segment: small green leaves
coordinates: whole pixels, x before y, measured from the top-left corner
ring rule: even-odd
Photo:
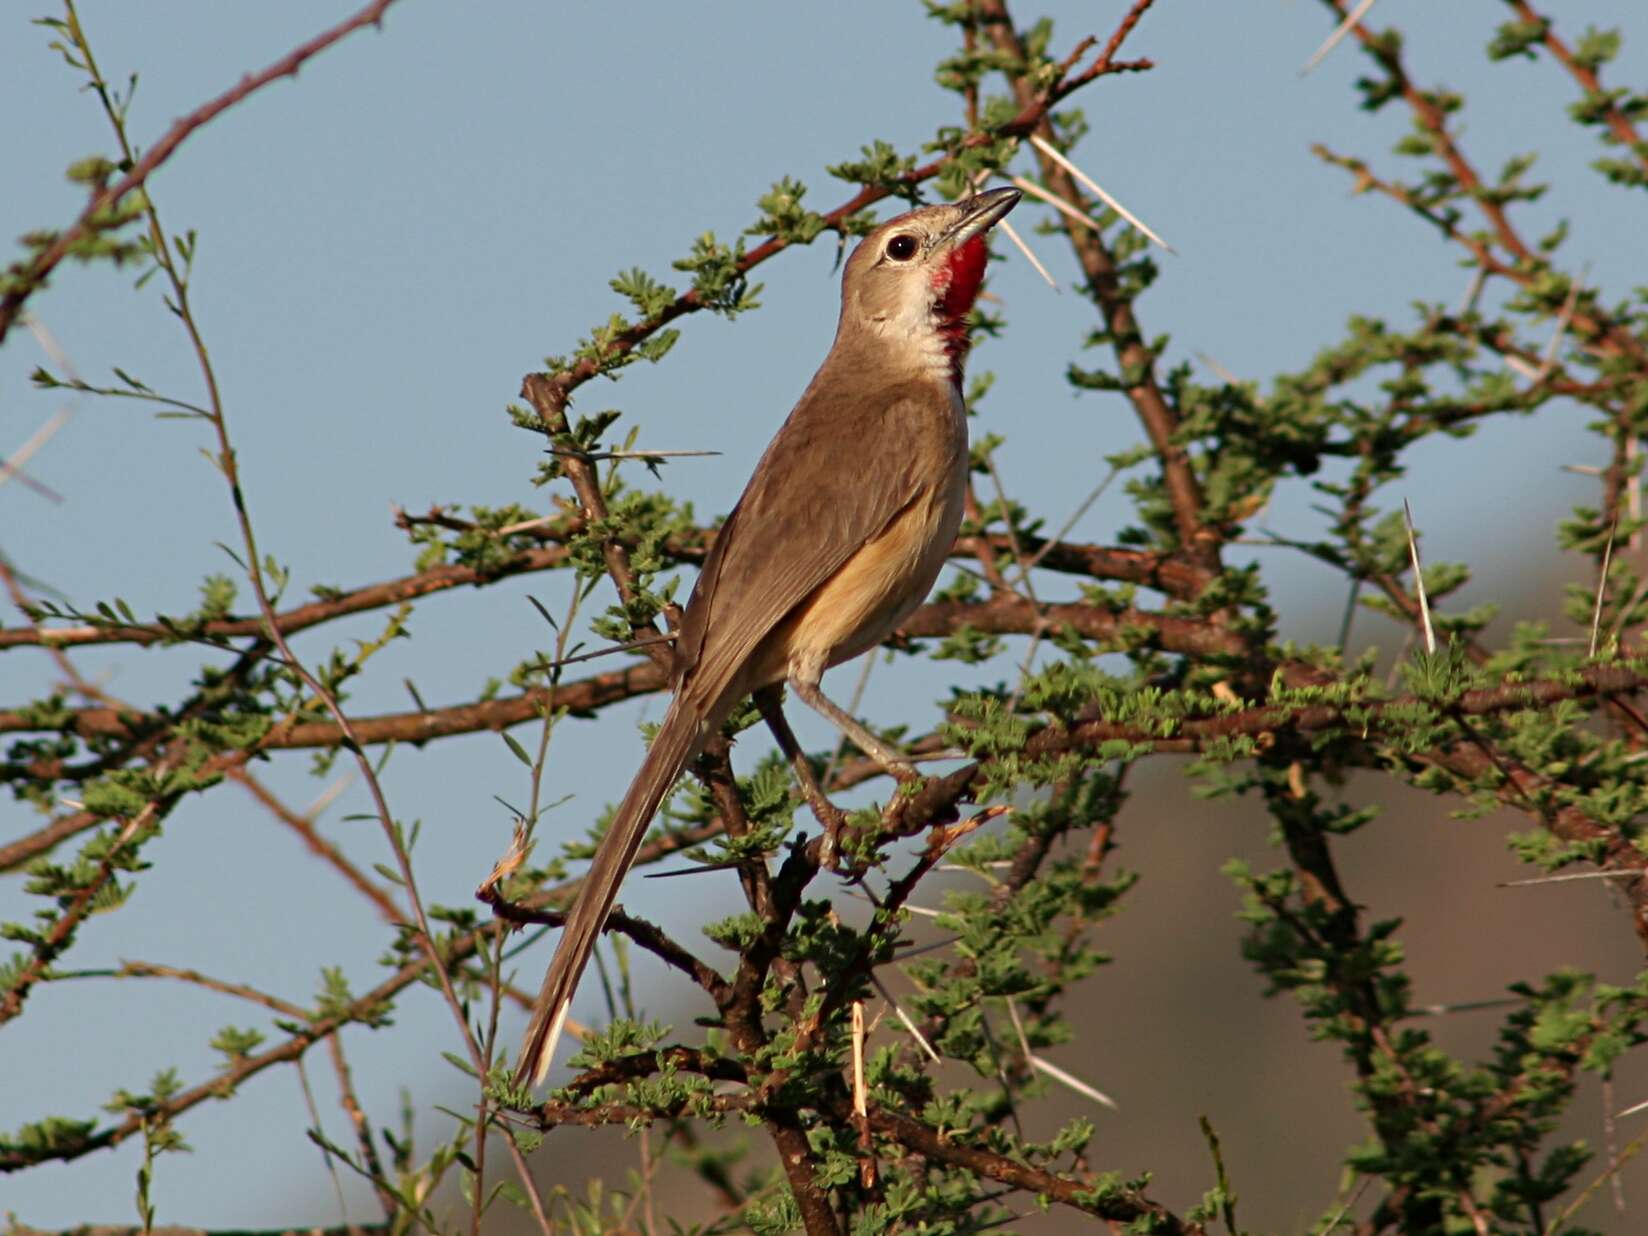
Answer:
[[[41,1120],[24,1124],[15,1133],[0,1135],[0,1154],[15,1156],[24,1163],[46,1162],[56,1158],[70,1158],[84,1147],[97,1125],[96,1120],[80,1120],[50,1116]]]
[[[757,201],[762,217],[745,231],[744,235],[758,237],[769,236],[788,244],[810,244],[825,228],[824,216],[806,208],[802,202],[807,189],[802,183],[785,176]]]
[[[240,1029],[233,1026],[224,1026],[211,1040],[210,1045],[213,1049],[224,1054],[230,1064],[238,1063],[258,1048],[264,1041],[264,1034],[254,1029]]]
[[[743,272],[744,248],[742,238],[729,247],[719,242],[712,232],[705,232],[698,237],[689,256],[673,263],[674,267],[693,276],[692,289],[702,307],[727,317],[732,317],[759,306],[758,295],[762,289],[761,284],[749,285]]]
[[[1521,56],[1531,60],[1536,58],[1535,49],[1543,40],[1550,26],[1549,19],[1537,18],[1528,20],[1512,20],[1500,25],[1487,49],[1489,58],[1496,61]]]
[[[346,1016],[354,998],[347,978],[340,967],[323,967],[321,974],[321,988],[317,998],[316,1013],[318,1017],[331,1018]]]
[[[677,298],[676,290],[658,282],[638,267],[634,267],[611,280],[612,289],[630,300],[644,320],[659,317]]]
[[[1574,62],[1580,67],[1594,72],[1616,57],[1623,42],[1618,30],[1605,30],[1588,26],[1574,46],[1572,54]]]
[[[901,156],[892,145],[878,139],[870,145],[861,147],[861,158],[827,166],[826,170],[832,176],[852,184],[884,189],[914,202],[916,187],[908,181],[907,175],[915,166],[915,156]]]
[[[100,189],[114,173],[117,169],[115,163],[102,156],[89,156],[70,165],[66,170],[66,178],[73,183],[84,184]]]
[[[500,731],[499,735],[510,752],[525,766],[529,769],[533,768],[534,764],[533,758],[517,740],[506,731]]]

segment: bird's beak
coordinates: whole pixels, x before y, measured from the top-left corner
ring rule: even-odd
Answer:
[[[1016,188],[1004,187],[973,196],[957,204],[962,213],[961,218],[941,236],[937,248],[946,249],[957,247],[990,228],[1014,208],[1024,195]]]

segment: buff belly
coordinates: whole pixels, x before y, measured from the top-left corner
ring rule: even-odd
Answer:
[[[920,604],[937,579],[961,524],[966,477],[964,456],[944,482],[926,489],[910,501],[875,538],[867,542],[763,641],[757,682],[772,682],[787,677],[816,681],[825,669],[857,656],[880,643]]]

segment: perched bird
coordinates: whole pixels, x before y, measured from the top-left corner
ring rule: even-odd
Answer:
[[[939,574],[962,521],[969,453],[961,380],[970,341],[967,320],[980,289],[987,260],[986,232],[1015,206],[1022,194],[1005,187],[958,202],[919,208],[880,226],[864,239],[845,265],[838,332],[823,364],[762,457],[739,502],[713,543],[684,614],[674,651],[671,705],[599,848],[545,978],[520,1055],[516,1081],[536,1085],[547,1074],[576,986],[652,818],[675,780],[744,697],[784,680],[801,699],[833,722],[859,748],[892,770],[908,771],[908,763],[820,691],[823,671],[877,646],[920,604]]]

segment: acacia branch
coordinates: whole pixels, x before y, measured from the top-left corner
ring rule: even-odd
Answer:
[[[1359,22],[1352,31],[1368,55],[1386,72],[1422,128],[1430,135],[1435,150],[1464,195],[1475,203],[1500,246],[1512,257],[1510,263],[1496,262],[1494,272],[1508,276],[1521,286],[1529,286],[1550,264],[1527,244],[1509,218],[1506,207],[1486,192],[1483,180],[1447,126],[1447,113],[1430,95],[1413,84],[1400,55],[1400,42],[1370,30]],[[1576,307],[1570,320],[1575,331],[1594,338],[1601,348],[1641,360],[1648,356],[1648,350],[1625,326],[1585,307]],[[1323,0],[1342,19],[1346,14],[1346,0]]]
[[[148,962],[127,960],[122,962],[118,969],[106,973],[113,978],[166,978],[188,983],[222,994],[257,1003],[287,1018],[308,1019],[310,1011],[274,995],[248,985],[214,978],[192,969]]]
[[[1509,220],[1502,204],[1482,197],[1480,193],[1484,186],[1477,171],[1461,150],[1446,124],[1446,113],[1438,103],[1412,82],[1395,43],[1384,33],[1373,31],[1359,21],[1351,30],[1368,56],[1386,72],[1421,125],[1432,137],[1436,151],[1467,196],[1473,197],[1499,243],[1519,262],[1541,265],[1541,261],[1527,246]],[[1342,19],[1347,16],[1346,0],[1322,0]]]
[[[1203,620],[1134,609],[1117,612],[1084,602],[1038,606],[1007,593],[982,602],[940,601],[921,606],[892,638],[941,638],[966,630],[1005,635],[1031,635],[1037,630],[1065,628],[1101,645],[1157,647],[1165,651],[1205,656],[1239,656],[1244,646],[1235,636]],[[419,742],[487,729],[499,729],[539,718],[547,705],[579,715],[664,688],[667,676],[655,663],[640,662],[551,688],[537,688],[503,699],[351,719],[360,743]],[[26,709],[0,711],[0,733],[58,732],[90,739],[132,739],[174,724],[168,717],[124,708],[97,706],[52,713]],[[336,746],[344,737],[334,721],[314,720],[277,725],[256,745],[259,750]],[[20,770],[30,776],[74,779],[76,770],[64,761],[32,761]]]
[[[153,829],[180,795],[173,795],[167,798],[151,800],[129,820],[121,821],[122,827],[99,861],[95,871],[77,888],[56,898],[58,906],[49,922],[32,941],[28,958],[10,978],[7,989],[0,996],[0,1026],[18,1016],[33,988],[50,977],[53,965],[72,944],[81,925],[98,906],[100,895],[113,885],[120,867],[120,859],[139,837]],[[163,760],[163,768],[172,762]]]
[[[946,1132],[877,1104],[868,1109],[868,1122],[873,1131],[933,1161],[949,1164],[1114,1222],[1147,1222],[1149,1231],[1184,1236],[1198,1236],[1205,1231],[1203,1224],[1188,1222],[1130,1187],[1122,1186],[1100,1191],[1094,1183],[1056,1175],[980,1146],[967,1144]],[[851,1107],[844,1103],[833,1113],[838,1122],[852,1119]]]
[[[554,569],[566,565],[570,552],[562,546],[520,550],[506,562],[487,570],[450,563],[297,606],[276,614],[277,627],[284,636],[293,634],[342,617],[385,608],[458,587],[482,587],[512,576]],[[25,646],[67,647],[101,644],[131,644],[143,647],[188,640],[220,643],[235,639],[261,636],[266,631],[261,616],[240,616],[196,622],[188,619],[139,624],[88,624],[71,627],[29,626],[0,630],[0,650]]]
[[[1551,54],[1573,78],[1588,99],[1605,97],[1606,91],[1596,71],[1578,60],[1563,39],[1557,34],[1552,20],[1539,14],[1526,0],[1505,0],[1525,22],[1537,23],[1542,31],[1541,41]],[[1644,171],[1648,173],[1648,148],[1630,120],[1611,100],[1602,114],[1611,132],[1621,145],[1636,155]]]
[[[610,910],[601,928],[603,932],[617,932],[695,982],[718,1003],[726,997],[728,986],[715,969],[698,958],[653,922],[628,913],[619,905]],[[511,924],[535,924],[556,927],[564,925],[569,911],[562,909],[535,909],[508,901],[499,890],[495,881],[489,881],[476,892],[477,899],[489,906],[495,916]]]
[[[268,84],[286,77],[294,77],[305,62],[355,31],[369,25],[378,25],[393,0],[373,0],[353,15],[304,42],[262,70],[245,76],[234,86],[176,121],[120,180],[96,193],[74,222],[46,248],[10,277],[16,284],[0,301],[0,343],[4,339],[27,299],[41,288],[54,270],[95,225],[96,220],[145,183],[155,170],[170,158],[191,134]]]
[[[1081,74],[1062,79],[1022,101],[1020,112],[996,129],[973,132],[962,138],[953,151],[892,178],[887,184],[863,186],[856,194],[821,216],[822,232],[843,232],[852,217],[885,198],[913,189],[943,172],[964,152],[1006,138],[1025,137],[1043,124],[1054,106],[1077,90],[1104,75],[1147,70],[1155,66],[1147,59],[1125,61],[1114,59],[1120,44],[1151,0],[1137,0],[1103,53]],[[533,401],[542,416],[546,407],[564,412],[575,389],[604,372],[602,367],[631,354],[643,342],[679,318],[707,307],[696,289],[690,289],[655,315],[625,328],[605,344],[601,360],[586,356],[556,374],[529,375],[542,379]],[[744,254],[733,267],[740,278],[797,242],[773,235]]]
[[[398,578],[364,586],[277,612],[275,625],[288,636],[343,617],[381,609],[461,587],[485,587],[508,578],[567,567],[571,554],[567,544],[586,529],[581,518],[515,533],[555,544],[518,550],[502,562],[484,568],[448,563]],[[1150,551],[1068,542],[1048,542],[1025,536],[1024,550],[1039,558],[1037,565],[1052,572],[1135,583],[1176,596],[1194,596],[1212,580],[1214,574],[1182,560]],[[217,643],[263,635],[265,628],[259,616],[237,616],[198,621],[185,619],[136,624],[85,624],[69,627],[33,625],[0,629],[0,649],[35,646],[57,649],[86,645],[129,644],[143,647],[187,641]],[[667,561],[674,565],[700,563],[714,541],[715,529],[696,528],[670,538],[661,549]],[[1006,536],[998,535],[968,538],[953,549],[952,558],[971,557],[979,543],[1000,554],[1010,550]],[[407,517],[407,523],[429,522],[430,516]],[[475,529],[465,521],[453,521],[461,531]]]
[[[597,468],[585,455],[568,451],[561,456],[561,466],[574,488],[584,519],[591,525],[605,525],[609,515]],[[565,395],[556,391],[548,374],[534,373],[524,376],[521,393],[535,409],[552,439],[567,432]],[[626,607],[632,605],[636,595],[634,575],[627,548],[617,536],[605,535],[600,543],[608,574]],[[661,642],[647,647],[647,657],[667,675],[673,666],[673,649]],[[649,633],[662,634],[654,623],[649,623],[646,632],[637,627],[633,633],[637,638]]]
[[[1134,375],[1125,391],[1160,460],[1163,479],[1181,547],[1192,562],[1213,573],[1219,568],[1219,534],[1204,524],[1205,501],[1187,450],[1178,440],[1179,416],[1164,394],[1155,374],[1155,354],[1147,344],[1135,312],[1132,296],[1121,286],[1118,262],[1098,230],[1060,221],[1085,277],[1087,289],[1101,312],[1121,372]],[[1026,61],[1025,49],[1003,0],[978,0],[978,13],[996,47],[1021,65]],[[1045,153],[1036,152],[1041,176],[1051,191],[1087,216],[1092,205],[1068,170]],[[1015,100],[1027,109],[1037,93],[1032,78],[1022,73],[1008,76]],[[1023,132],[1054,143],[1057,139],[1050,118],[1045,113]],[[1151,0],[1135,0],[1124,20],[1123,36],[1150,6]]]
[[[1345,705],[1325,703],[1299,706],[1255,706],[1217,716],[1180,720],[1166,734],[1157,726],[1098,721],[1083,722],[1061,739],[1056,730],[1046,730],[1031,739],[1032,752],[1053,754],[1052,742],[1092,748],[1112,740],[1142,745],[1157,753],[1195,753],[1214,743],[1240,737],[1261,738],[1287,728],[1310,733],[1345,725]],[[455,734],[503,728],[535,719],[549,702],[548,690],[538,689],[508,700],[478,702],[441,709],[354,719],[355,736],[366,745],[395,741],[418,742]],[[1466,691],[1454,707],[1462,715],[1477,715],[1589,697],[1607,699],[1645,689],[1648,675],[1628,666],[1591,666],[1570,680],[1547,680]],[[655,665],[645,663],[555,687],[555,706],[581,713],[664,688],[667,680]],[[78,810],[0,849],[0,869],[12,868],[102,821],[100,815]],[[336,746],[343,736],[333,723],[317,721],[277,726],[254,750]],[[910,816],[917,829],[934,821],[942,807],[962,801],[979,769],[973,765],[941,780],[948,789],[935,791],[931,780],[914,801],[932,798],[928,806]],[[86,737],[128,735],[130,719],[108,709],[86,709],[74,714],[72,731]],[[1012,609],[1026,622],[1034,617],[1027,604],[1005,597],[964,612],[969,619]],[[831,788],[849,786],[878,773],[873,764],[862,761],[839,770]],[[224,771],[244,764],[253,752],[235,751],[214,756],[207,771]],[[1365,705],[1378,714],[1423,703],[1412,696]],[[921,609],[906,627],[913,632],[930,633]],[[21,728],[17,714],[0,714],[0,729]]]
[[[1504,805],[1536,815],[1553,835],[1562,840],[1601,850],[1596,864],[1605,871],[1635,873],[1634,878],[1609,881],[1627,901],[1634,930],[1644,948],[1648,950],[1648,859],[1629,831],[1601,824],[1578,806],[1562,801],[1561,786],[1486,743],[1474,740],[1455,744],[1422,757],[1425,762],[1444,769],[1470,783],[1492,778],[1503,783],[1495,792]]]
[[[380,984],[331,1016],[315,1019],[272,1048],[240,1059],[201,1083],[153,1107],[72,1141],[46,1148],[12,1147],[0,1150],[0,1173],[16,1172],[46,1161],[72,1161],[92,1152],[112,1148],[141,1133],[146,1121],[171,1121],[209,1100],[221,1099],[245,1081],[275,1065],[297,1061],[314,1044],[351,1024],[377,1024],[395,997],[424,978],[432,963],[422,954],[402,966]],[[696,827],[661,834],[642,846],[633,866],[645,866],[712,839],[722,831],[718,821]],[[492,923],[471,931],[455,933],[441,941],[441,954],[448,966],[456,966],[471,958],[492,935]],[[523,905],[534,906],[571,899],[582,884],[582,879],[569,881],[526,900]]]
[[[1399,736],[1410,724],[1414,710],[1432,709],[1443,715],[1461,717],[1548,706],[1561,701],[1628,694],[1648,689],[1648,672],[1638,666],[1589,666],[1567,679],[1534,680],[1466,691],[1448,701],[1431,701],[1415,696],[1289,705],[1258,705],[1214,716],[1132,723],[1093,719],[1066,726],[1049,726],[1032,735],[1016,757],[1021,760],[1049,759],[1073,752],[1093,752],[1115,742],[1127,743],[1140,753],[1199,753],[1227,748],[1232,739],[1252,739],[1260,752],[1290,736],[1339,734],[1363,742],[1375,742],[1387,732]],[[953,817],[959,803],[971,801],[990,784],[986,759],[926,780],[918,789],[891,802],[876,830],[877,837],[908,836]],[[1628,843],[1609,848],[1610,860],[1619,870],[1648,871],[1648,855]],[[1418,758],[1440,761],[1453,758],[1453,746]],[[1580,813],[1596,837],[1602,826]],[[1636,882],[1648,903],[1647,879]]]

